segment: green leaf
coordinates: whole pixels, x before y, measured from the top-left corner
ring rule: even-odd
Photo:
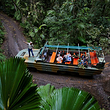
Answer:
[[[55,13],[55,11],[53,10],[49,10],[48,12],[47,10],[47,15],[54,15]]]
[[[42,99],[43,99],[42,104],[42,105],[41,109],[44,110],[100,110],[100,107],[98,103],[95,98],[90,95],[89,93],[82,90],[81,90],[74,88],[69,88],[63,87],[65,88],[55,89],[52,85],[52,87],[49,85],[45,85],[47,86],[42,86],[42,87],[38,89],[38,92]]]
[[[41,34],[40,36],[43,40],[45,38],[44,34]]]
[[[80,28],[85,28],[85,25],[83,23],[79,23],[78,26]]]
[[[86,39],[82,37],[78,37],[79,41],[84,42],[82,43],[86,43]]]
[[[42,24],[39,28],[40,29],[44,26],[46,26],[46,24]]]
[[[34,37],[35,33],[31,31],[29,32],[29,36]]]
[[[40,86],[37,90],[38,90],[38,94],[41,96],[42,100],[41,102],[42,106],[41,108],[43,108],[43,106],[44,106],[49,109],[50,107],[49,103],[50,105],[51,101],[50,103],[51,96],[51,94],[55,89],[55,87],[50,85],[51,84],[48,84],[44,86]]]
[[[37,85],[33,85],[32,80],[32,76],[28,71],[26,68],[26,66],[23,59],[15,58],[10,58],[4,62],[0,63],[0,97],[1,95],[0,104],[0,109],[2,110],[6,109],[4,110],[28,110],[32,109],[31,110],[36,108],[36,110],[39,109],[40,99],[39,95],[37,93],[36,88],[37,90]]]
[[[35,33],[39,32],[38,31],[38,28],[34,28]]]

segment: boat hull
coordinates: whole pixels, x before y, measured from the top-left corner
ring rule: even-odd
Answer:
[[[53,72],[55,73],[60,72],[71,72],[72,74],[76,73],[82,76],[92,76],[98,74],[102,74],[100,73],[104,70],[103,69],[99,69],[90,67],[85,67],[85,69],[81,68],[77,66],[71,65],[59,64],[53,63],[43,62],[41,61],[39,62],[40,61],[33,63],[27,63],[29,62],[26,63],[27,67],[31,67],[35,68],[40,71]]]

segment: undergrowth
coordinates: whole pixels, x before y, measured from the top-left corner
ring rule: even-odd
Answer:
[[[2,61],[6,59],[5,55],[3,55],[3,50],[1,48],[2,43],[3,45],[4,37],[5,33],[4,28],[0,20],[0,61]]]

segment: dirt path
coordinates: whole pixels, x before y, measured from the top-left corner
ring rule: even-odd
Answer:
[[[69,75],[66,75],[47,73],[35,71],[31,71],[31,72],[33,75],[33,82],[37,84],[39,85],[37,86],[45,85],[49,83],[57,88],[66,87],[75,87],[80,89],[85,90],[93,95],[98,101],[101,107],[101,108],[105,108],[106,110],[110,110],[110,102],[108,100],[108,96],[110,96],[110,88],[108,80],[110,80],[110,56],[107,56],[106,59],[107,63],[108,62],[105,69],[104,70],[101,75],[97,75],[92,78],[82,77],[76,76],[72,76],[67,73]],[[4,51],[4,53],[7,57],[8,58],[12,56],[14,56],[22,49],[27,48],[26,44],[24,43],[23,42],[24,39],[26,41],[25,37],[23,35],[22,30],[18,23],[13,20],[13,19],[2,13],[0,13],[0,19],[1,19],[6,31],[5,40],[5,41],[2,46],[2,48]]]
[[[22,49],[27,48],[27,46],[24,42],[23,44],[23,41],[26,41],[25,37],[23,37],[22,29],[21,28],[16,21],[13,20],[13,19],[2,13],[0,13],[0,19],[1,19],[6,31],[5,40],[4,44],[2,46],[3,51],[4,49],[4,53],[9,59],[9,57],[14,56]]]
[[[66,87],[73,87],[78,88],[82,90],[84,90],[92,94],[98,101],[101,107],[101,108],[105,108],[105,110],[110,110],[110,102],[108,100],[108,96],[110,96],[110,93],[109,93],[103,89],[106,88],[105,82],[109,80],[108,79],[110,79],[110,75],[110,71],[107,70],[100,75],[97,75],[92,78],[85,77],[75,76],[69,75],[67,72],[67,75],[61,74],[46,73],[42,72],[37,72],[37,73],[32,71],[33,77],[33,82],[37,84],[39,85],[37,86],[45,85],[49,83],[52,85],[53,85],[57,88]],[[107,78],[106,75],[109,76],[109,78]],[[110,70],[110,68],[108,69]]]

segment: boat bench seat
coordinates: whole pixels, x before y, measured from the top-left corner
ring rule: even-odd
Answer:
[[[78,59],[80,58],[74,58],[73,61],[73,65],[78,65]]]
[[[71,61],[67,61],[69,62],[65,62],[65,64],[71,64]]]
[[[99,61],[96,54],[96,51],[92,52],[88,52],[90,53],[91,63],[92,65],[96,66],[97,64],[98,62],[99,64]]]
[[[51,58],[49,62],[52,63],[55,61],[56,53],[57,52],[53,52]]]
[[[82,52],[84,53],[81,53],[80,57],[82,58],[82,55],[86,56],[87,55],[86,52]]]

